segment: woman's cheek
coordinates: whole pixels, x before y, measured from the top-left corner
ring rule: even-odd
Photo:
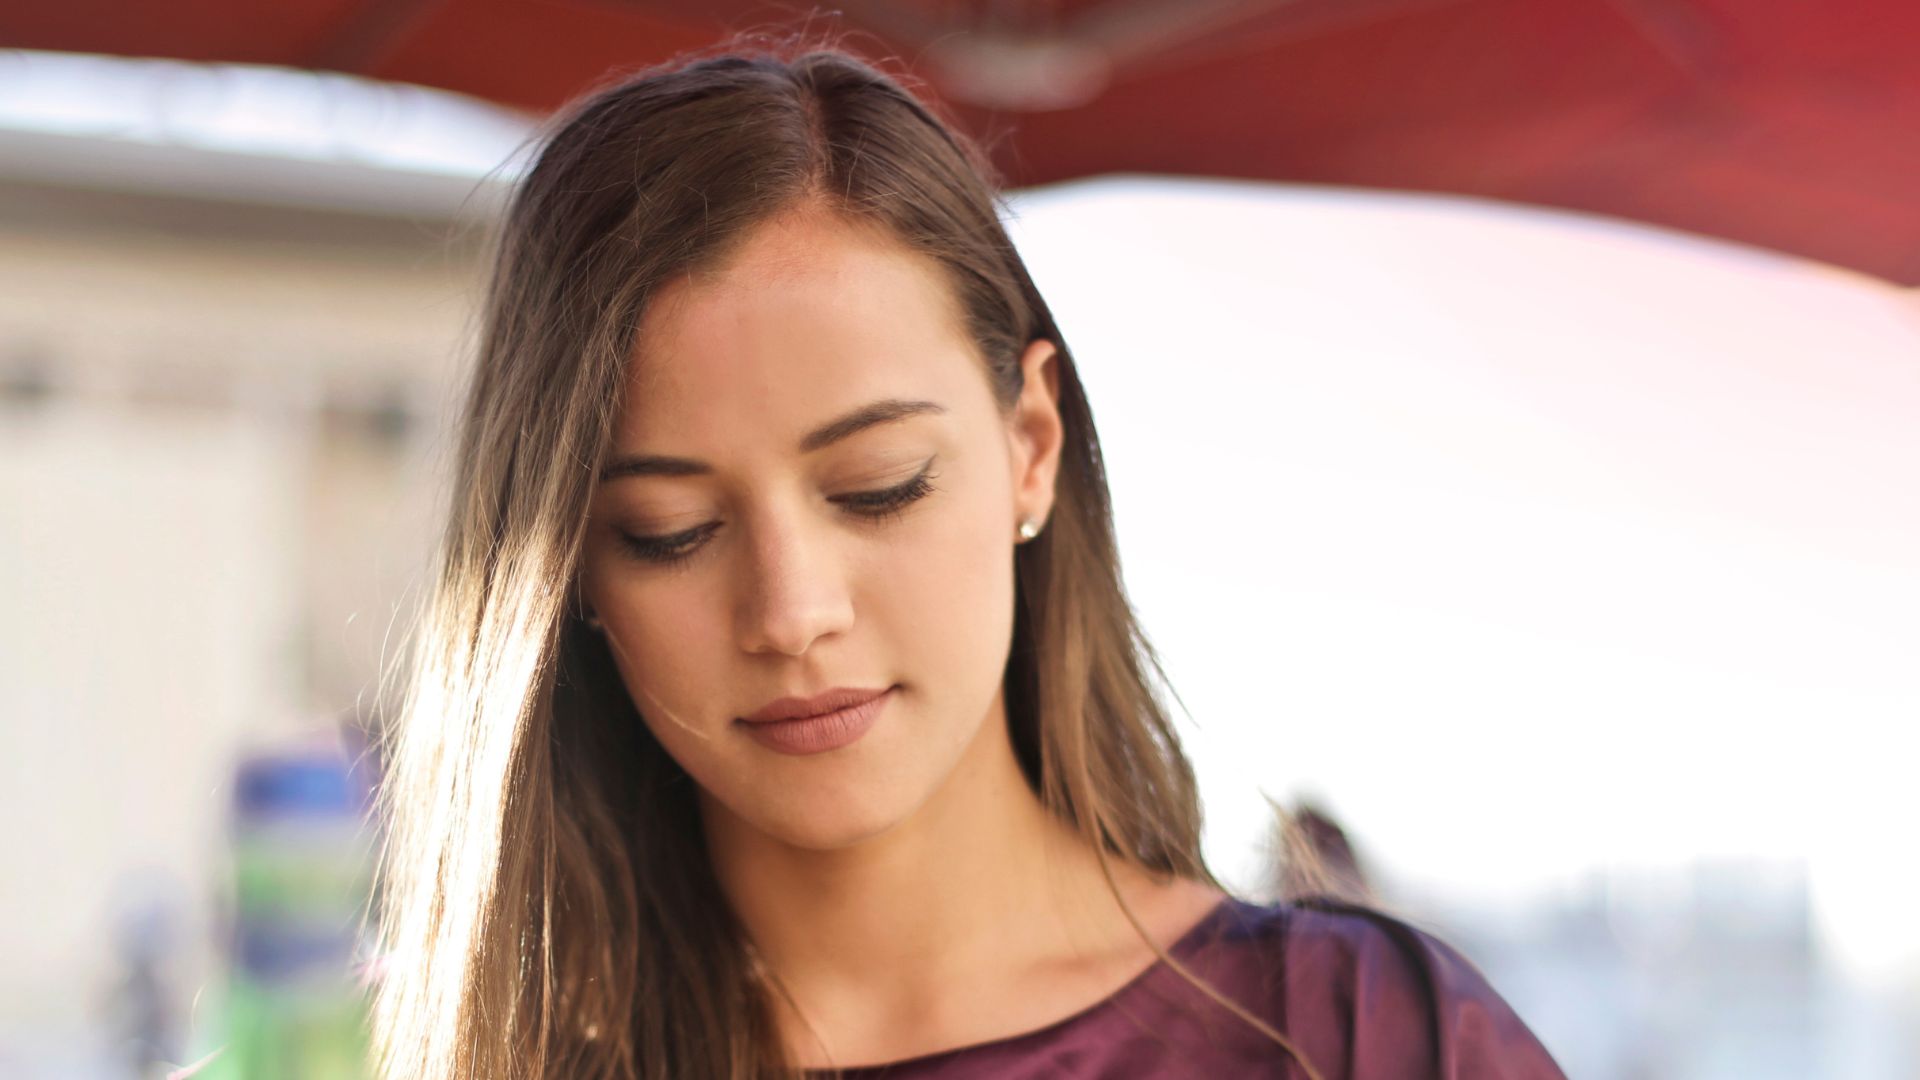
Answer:
[[[933,621],[930,628],[941,654],[951,663],[971,666],[1003,658],[1010,641],[1012,589],[1012,546],[996,523],[1001,516],[988,494],[976,494],[936,529],[912,571],[916,606]],[[996,682],[999,673],[988,672]]]
[[[711,688],[726,685],[710,668],[713,658],[722,655],[710,640],[712,615],[685,597],[683,583],[669,580],[639,581],[629,572],[627,576],[606,578],[597,605],[620,676],[634,704],[665,744],[672,745],[683,740],[666,723],[676,719],[679,725],[700,729],[711,723],[713,709],[726,707],[715,703]],[[698,687],[707,687],[708,693],[694,692]]]

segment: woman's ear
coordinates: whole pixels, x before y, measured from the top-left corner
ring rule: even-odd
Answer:
[[[1043,338],[1031,341],[1020,358],[1025,384],[1014,406],[1009,429],[1013,470],[1014,522],[1029,520],[1044,528],[1054,500],[1056,478],[1063,441],[1063,430],[1058,407],[1059,381],[1058,355],[1055,343]]]

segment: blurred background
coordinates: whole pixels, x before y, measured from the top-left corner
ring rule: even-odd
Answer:
[[[1249,897],[1285,894],[1284,844],[1312,841],[1347,883],[1459,944],[1576,1078],[1920,1078],[1920,736],[1920,8],[1893,0],[1815,6],[1712,0],[955,0],[804,7],[602,0],[304,0],[259,4],[77,2],[0,8],[0,769],[0,1077],[156,1077],[229,1043],[249,982],[281,972],[260,952],[262,852],[304,851],[303,874],[352,862],[363,736],[394,702],[381,663],[402,647],[433,542],[488,231],[545,112],[609,76],[747,28],[809,26],[891,55],[992,151],[1013,192],[1009,223],[1078,358],[1108,455],[1128,584],[1185,707],[1216,871]],[[1274,806],[1294,812],[1302,831],[1279,840]]]

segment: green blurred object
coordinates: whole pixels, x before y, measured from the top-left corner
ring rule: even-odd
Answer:
[[[371,1075],[366,1063],[365,1009],[359,995],[342,993],[332,988],[320,988],[304,993],[289,993],[285,990],[236,979],[229,992],[227,1018],[228,1044],[224,1052],[193,1077],[232,1077],[261,1080],[361,1080]]]
[[[236,778],[234,829],[235,902],[231,974],[223,1020],[224,1051],[189,1074],[196,1080],[236,1077],[248,1080],[363,1080],[372,1074],[367,1064],[367,992],[354,972],[370,881],[371,851],[366,823],[369,786],[347,758],[334,753],[259,755],[243,761]]]

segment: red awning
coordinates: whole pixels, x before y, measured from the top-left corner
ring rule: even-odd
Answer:
[[[896,51],[974,133],[988,138],[1010,183],[1024,185],[1116,171],[1225,176],[1459,193],[1606,213],[1759,245],[1920,285],[1920,5],[1908,0],[1848,0],[1844,3],[1681,0],[903,0],[837,4],[844,17],[813,24],[854,32],[853,44]],[[0,45],[315,67],[454,89],[509,104],[547,109],[612,73],[712,43],[730,28],[794,21],[766,4],[572,0],[170,0],[73,0],[0,9]]]

